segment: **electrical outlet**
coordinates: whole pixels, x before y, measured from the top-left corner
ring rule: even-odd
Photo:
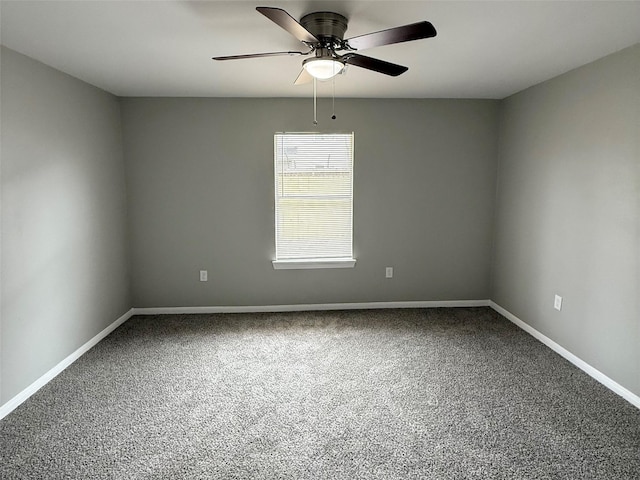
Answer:
[[[386,267],[385,272],[385,277],[388,278],[392,278],[393,276],[393,267]]]
[[[561,311],[562,307],[562,297],[558,295],[555,295],[554,304],[554,308],[559,311]]]
[[[203,282],[207,282],[208,280],[208,271],[206,270],[200,270],[199,274],[200,276],[200,281]]]

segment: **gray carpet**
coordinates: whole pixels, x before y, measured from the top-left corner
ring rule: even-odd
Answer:
[[[0,479],[211,479],[607,479],[640,479],[640,411],[602,386],[489,308],[460,308],[261,314],[142,316],[132,318],[0,422]]]

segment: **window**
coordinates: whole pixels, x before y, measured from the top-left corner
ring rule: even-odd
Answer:
[[[274,268],[335,268],[352,267],[356,264],[353,255],[353,134],[277,133],[274,139],[275,148],[274,159],[275,185],[275,230],[276,258],[273,262]]]

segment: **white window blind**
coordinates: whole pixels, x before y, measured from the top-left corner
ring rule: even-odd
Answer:
[[[276,261],[294,261],[353,260],[352,234],[353,216],[353,134],[279,133],[275,135],[275,205]]]

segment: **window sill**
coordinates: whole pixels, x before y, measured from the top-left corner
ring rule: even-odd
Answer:
[[[354,268],[357,259],[336,259],[326,258],[328,259],[286,260],[273,260],[272,263],[274,269],[325,269],[348,268]]]

